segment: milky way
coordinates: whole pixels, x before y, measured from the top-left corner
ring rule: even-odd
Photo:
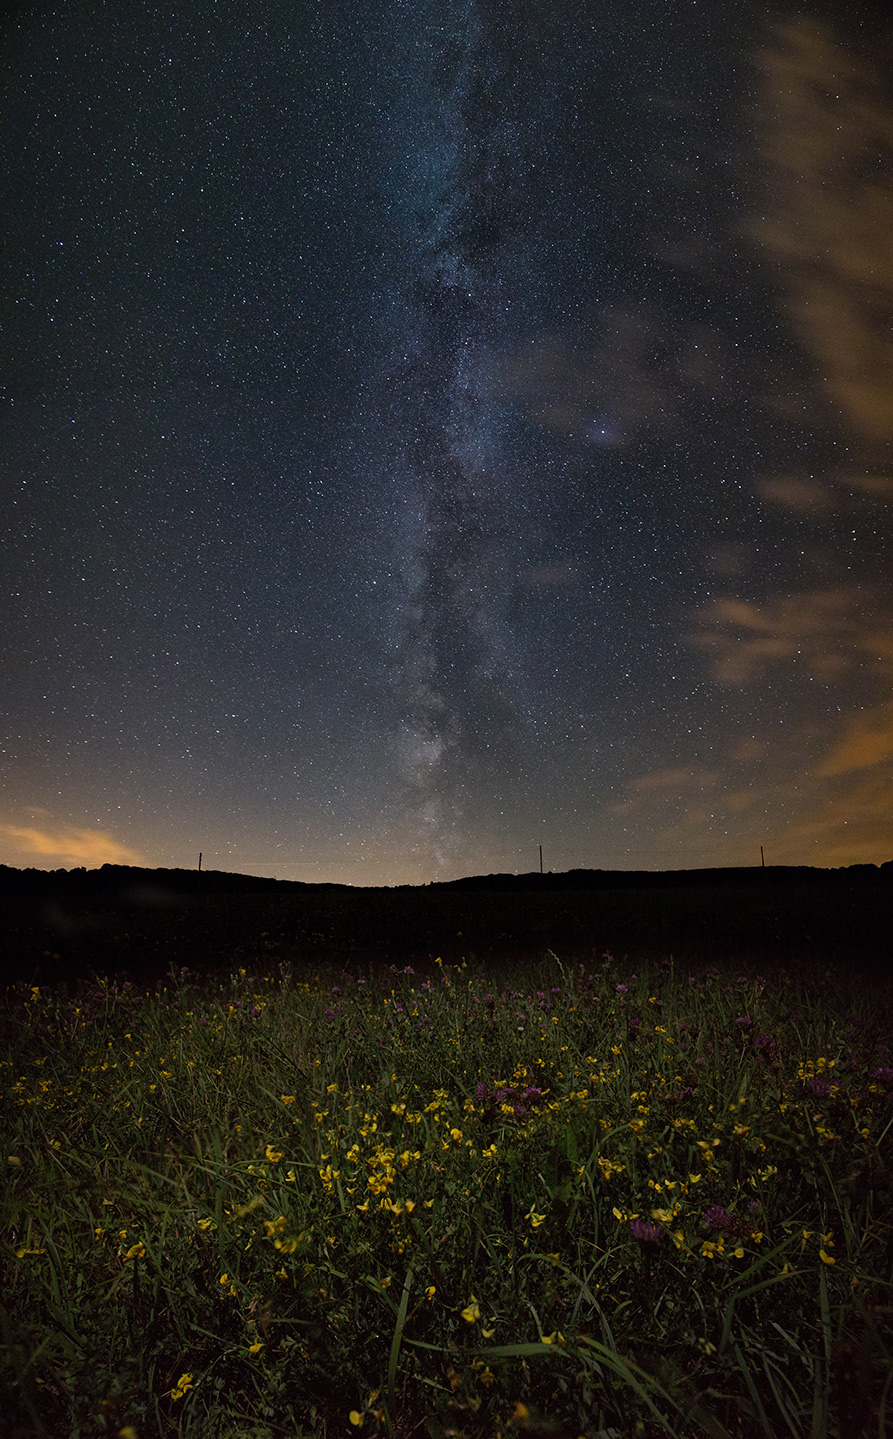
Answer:
[[[766,862],[836,864],[889,859],[893,795],[893,595],[888,562],[893,476],[890,234],[893,230],[889,37],[870,8],[809,5],[794,17],[743,4],[541,0],[372,0],[358,7],[200,0],[173,16],[126,1],[112,11],[84,4],[23,7],[5,25],[6,309],[0,329],[0,473],[8,500],[0,658],[4,673],[0,861],[51,866],[118,861],[194,865],[304,879],[391,883],[536,867],[541,843],[547,867],[677,868]]]

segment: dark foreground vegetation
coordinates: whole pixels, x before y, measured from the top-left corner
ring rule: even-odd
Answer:
[[[827,888],[819,943],[782,948],[809,908],[775,883],[561,889],[560,884],[402,891],[295,894],[195,888],[155,875],[153,896],[84,886],[49,915],[20,902],[16,954],[44,971],[10,979],[0,999],[0,1389],[3,1438],[281,1439],[358,1434],[464,1439],[788,1436],[801,1439],[884,1439],[893,1415],[893,988],[883,935],[861,950],[890,893],[878,872]],[[648,943],[615,956],[603,939],[598,914]],[[369,929],[342,936],[359,894]],[[777,924],[773,954],[759,958],[759,933]],[[712,935],[741,950],[706,959]],[[841,904],[854,924],[848,943],[837,918]],[[206,965],[199,973],[181,947],[190,942]],[[577,936],[558,950],[543,941],[560,932]],[[662,954],[658,927],[678,923]],[[105,961],[88,970],[89,944]],[[56,949],[35,950],[52,930]]]

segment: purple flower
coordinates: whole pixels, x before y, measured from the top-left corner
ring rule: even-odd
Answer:
[[[709,1206],[705,1213],[705,1219],[709,1226],[715,1230],[726,1230],[731,1227],[733,1220],[732,1216],[720,1205]]]
[[[662,1232],[659,1226],[649,1221],[634,1218],[630,1223],[630,1229],[633,1237],[641,1242],[650,1243],[656,1243],[660,1241]]]
[[[893,1068],[886,1066],[881,1066],[874,1070],[872,1077],[876,1079],[880,1079],[885,1081],[893,1079]]]
[[[824,1097],[830,1094],[831,1088],[830,1084],[821,1078],[814,1077],[809,1080],[809,1086],[813,1093],[819,1096]]]
[[[738,1025],[743,1028],[752,1025],[753,1021],[751,1017],[745,1015],[743,1016],[736,1017],[735,1022]]]
[[[415,975],[415,971],[413,967],[409,965],[406,965],[403,970],[404,974]]]
[[[628,992],[628,986],[621,983],[616,985],[615,990],[618,993],[624,993]]]

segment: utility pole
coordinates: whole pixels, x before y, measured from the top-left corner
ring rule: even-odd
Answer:
[[[539,854],[540,874],[543,875],[543,857],[542,844],[539,847]]]
[[[198,869],[201,873],[202,863],[202,852],[200,852],[199,855]]]
[[[765,867],[765,863],[763,851],[763,847],[761,844],[760,848],[761,856],[761,863],[762,867]]]

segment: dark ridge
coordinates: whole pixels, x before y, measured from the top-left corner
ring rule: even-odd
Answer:
[[[776,886],[836,884],[840,882],[890,883],[893,879],[893,860],[880,865],[860,864],[830,869],[805,866],[758,866],[659,871],[622,871],[579,869],[558,873],[503,874],[469,877],[441,883],[444,888],[511,890],[585,890],[642,888],[755,886],[768,885]]]
[[[92,974],[118,974],[139,981],[166,976],[173,967],[226,973],[240,967],[274,972],[283,961],[298,968],[412,963],[486,961],[517,967],[551,950],[563,960],[597,961],[604,951],[637,961],[671,955],[680,962],[861,967],[880,975],[893,975],[893,862],[828,869],[785,866],[664,871],[573,870],[562,874],[486,875],[430,884],[371,887],[307,883],[220,872],[105,865],[96,870],[19,870],[0,865],[0,982],[52,983]]]

